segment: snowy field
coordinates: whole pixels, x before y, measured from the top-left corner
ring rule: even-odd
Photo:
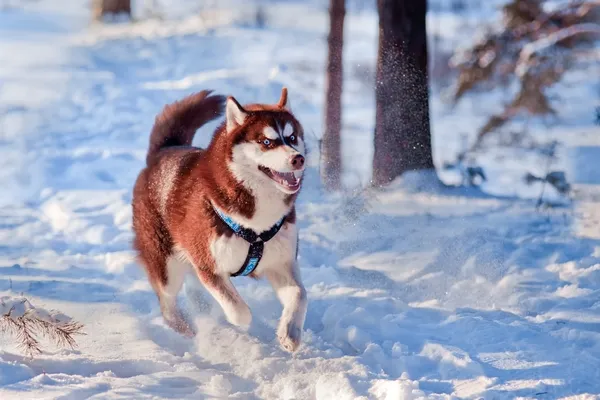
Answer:
[[[164,21],[144,21],[133,25],[89,26],[89,10],[78,2],[67,10],[59,1],[41,0],[0,13],[0,297],[25,295],[35,307],[58,310],[85,325],[77,350],[56,350],[51,346],[32,359],[22,355],[8,336],[0,336],[0,400],[43,399],[375,399],[380,400],[474,398],[497,399],[600,399],[600,127],[593,125],[593,109],[599,102],[600,68],[567,76],[558,120],[548,125],[530,125],[534,137],[542,142],[558,140],[560,151],[551,168],[565,169],[574,188],[573,199],[561,207],[535,210],[542,185],[526,186],[520,180],[525,172],[543,173],[547,164],[534,152],[500,146],[481,151],[477,159],[491,178],[480,190],[444,187],[427,174],[410,174],[375,196],[324,195],[318,182],[316,141],[322,129],[323,87],[327,15],[319,1],[273,3],[267,10],[267,27],[254,27],[250,10],[225,0],[218,16],[209,7],[199,16],[191,1],[177,1]],[[282,85],[289,87],[293,110],[303,123],[312,145],[311,164],[299,206],[301,272],[308,291],[309,305],[303,346],[292,356],[280,349],[274,333],[281,307],[268,284],[238,277],[234,282],[253,311],[253,325],[245,332],[229,325],[210,297],[182,296],[181,301],[192,314],[199,333],[195,340],[181,338],[163,323],[157,301],[141,269],[133,262],[130,201],[133,181],[144,164],[150,127],[163,105],[205,87],[236,96],[242,102],[276,102]],[[369,177],[374,113],[371,75],[376,53],[377,16],[371,8],[352,7],[346,20],[343,156],[348,186],[364,182]],[[455,159],[465,137],[472,138],[488,110],[497,111],[502,97],[473,95],[452,110],[441,101],[441,93],[432,92],[435,159],[438,164]],[[427,17],[446,46],[452,47],[470,36],[458,17],[438,8]],[[493,1],[469,17],[471,23],[493,18]],[[198,133],[197,145],[207,144],[212,125]],[[190,276],[185,291],[197,294],[198,283]],[[549,187],[544,196],[557,197]]]

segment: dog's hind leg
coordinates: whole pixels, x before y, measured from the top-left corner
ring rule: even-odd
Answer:
[[[178,253],[173,254],[173,241],[159,213],[153,205],[148,190],[147,174],[142,173],[136,182],[132,204],[133,214],[133,229],[135,233],[133,244],[138,253],[138,259],[145,269],[149,280],[158,298],[163,316],[168,325],[180,333],[187,336],[194,336],[193,331],[183,317],[177,306],[176,299],[187,270],[181,264],[181,260]]]
[[[162,315],[166,323],[173,329],[184,336],[192,337],[196,334],[181,312],[177,304],[177,296],[182,286],[186,273],[190,268],[174,255],[163,257],[157,254],[152,257],[146,252],[140,251],[140,260],[145,267],[148,273],[149,280],[158,298]]]
[[[181,334],[188,337],[192,337],[196,334],[188,322],[182,313],[177,303],[177,296],[183,284],[185,277],[190,269],[189,262],[176,253],[170,256],[166,261],[167,280],[165,284],[160,284],[157,292],[163,316],[168,325]]]
[[[151,209],[139,203],[134,203],[134,229],[135,233],[134,246],[138,252],[139,261],[144,266],[151,284],[158,298],[163,316],[168,325],[175,330],[185,336],[193,336],[194,332],[184,318],[177,305],[177,295],[180,290],[186,273],[189,269],[178,256],[178,253],[173,254],[171,238],[162,227],[160,219],[153,214]]]

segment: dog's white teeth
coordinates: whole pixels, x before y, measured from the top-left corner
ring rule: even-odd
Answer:
[[[281,172],[270,170],[272,178],[281,184],[290,187],[294,187],[298,185],[300,181],[299,177],[296,176],[295,172]]]

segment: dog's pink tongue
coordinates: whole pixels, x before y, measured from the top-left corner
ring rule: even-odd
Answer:
[[[294,173],[290,172],[285,174],[285,179],[288,183],[293,185],[294,184],[298,181],[297,180],[294,175]]]

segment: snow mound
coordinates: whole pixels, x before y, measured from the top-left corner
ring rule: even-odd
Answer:
[[[56,310],[49,310],[39,307],[35,307],[24,297],[1,296],[0,299],[0,315],[14,320],[25,317],[34,318],[54,324],[66,324],[72,321],[72,319],[66,315]]]

